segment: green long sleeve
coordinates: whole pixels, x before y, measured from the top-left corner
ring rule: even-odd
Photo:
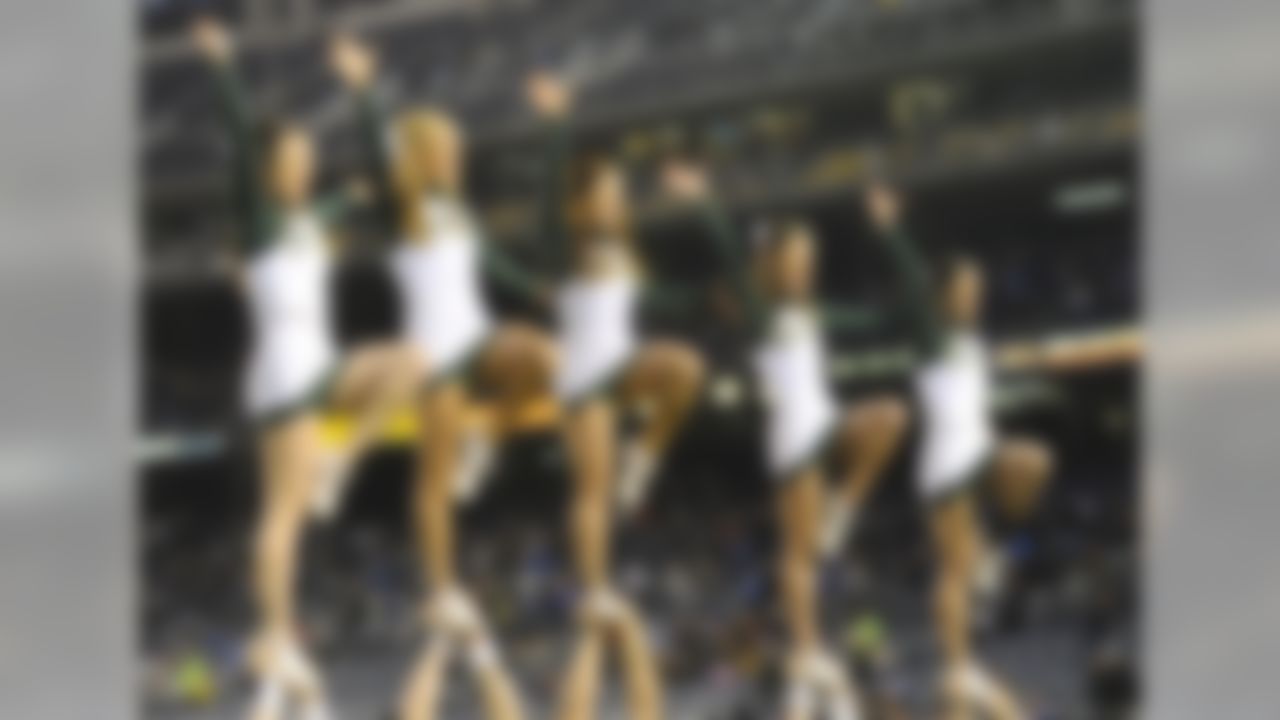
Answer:
[[[547,300],[547,285],[540,276],[524,268],[512,257],[494,244],[492,240],[482,241],[482,258],[485,275],[498,286],[516,295],[523,301],[536,305],[540,305]]]
[[[903,229],[897,228],[882,235],[881,241],[886,250],[892,267],[904,296],[907,314],[914,342],[925,359],[935,358],[941,351],[943,344],[942,324],[936,308],[931,280],[926,264],[915,244]]]
[[[568,192],[570,161],[572,156],[574,139],[568,122],[560,121],[546,124],[543,137],[542,158],[543,173],[540,182],[538,222],[542,252],[548,261],[548,266],[554,273],[568,274],[571,264],[570,232],[564,220],[564,208]]]
[[[262,184],[260,172],[260,151],[246,94],[233,68],[228,64],[211,64],[210,68],[214,81],[222,121],[233,146],[233,196],[237,215],[241,224],[240,243],[242,251],[253,253],[268,245],[278,225],[277,213],[273,211]]]
[[[356,99],[359,133],[364,150],[373,186],[374,196],[372,202],[375,216],[380,226],[380,237],[387,239],[397,238],[401,231],[397,197],[395,192],[392,165],[392,150],[387,136],[388,118],[384,109],[371,90],[364,90],[357,94]]]
[[[843,303],[839,304],[823,303],[819,306],[825,329],[838,334],[855,334],[873,332],[885,326],[885,318],[883,312],[873,306]]]
[[[767,328],[767,305],[751,277],[751,259],[741,244],[736,241],[736,236],[726,210],[719,203],[711,202],[702,207],[703,226],[708,239],[715,252],[719,266],[718,271],[719,276],[728,280],[732,294],[736,300],[746,335],[750,338],[759,338]]]
[[[346,188],[338,188],[327,193],[311,203],[311,209],[319,219],[322,225],[329,227],[345,222],[366,203],[357,198]]]
[[[699,292],[673,284],[650,281],[645,284],[640,304],[640,315],[649,318],[675,319],[685,316],[696,307],[699,297]]]

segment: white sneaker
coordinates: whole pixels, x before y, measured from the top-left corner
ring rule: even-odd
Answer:
[[[475,634],[484,630],[484,624],[478,609],[468,594],[457,588],[450,588],[441,591],[432,604],[430,610],[430,622],[447,635],[460,636]]]
[[[784,717],[789,719],[798,718],[813,718],[818,705],[817,694],[813,685],[802,678],[797,676],[788,677],[784,698]]]
[[[855,533],[860,513],[855,504],[844,499],[838,499],[828,506],[823,518],[820,539],[820,552],[824,558],[831,558],[838,554],[848,541],[849,537]]]
[[[1016,701],[994,678],[975,662],[970,662],[960,667],[950,670],[945,677],[946,687],[982,712],[992,717],[1005,718],[1014,718],[1021,717],[1022,713]]]
[[[304,704],[299,712],[299,720],[335,720],[336,716],[331,706],[326,701],[317,701]]]
[[[458,472],[454,486],[454,500],[460,505],[469,505],[481,496],[489,481],[496,453],[491,439],[482,432],[470,432],[463,438]]]
[[[256,686],[248,715],[249,720],[281,720],[285,709],[286,692],[282,682],[276,677],[267,677],[259,680]]]
[[[826,717],[832,720],[860,720],[860,710],[852,683],[846,676],[839,660],[827,650],[816,649],[794,656],[790,668],[786,703],[791,717]]]
[[[322,460],[318,477],[310,498],[310,508],[313,517],[322,522],[332,521],[338,514],[344,502],[353,472],[356,459],[350,452],[333,452]]]
[[[621,458],[616,498],[619,511],[625,516],[632,515],[643,505],[657,471],[660,459],[658,455],[647,448],[639,440],[632,440],[624,446]]]
[[[290,699],[298,705],[302,720],[329,720],[333,717],[319,672],[311,661],[297,644],[286,640],[269,641],[262,657],[261,678],[252,703],[249,717],[253,720],[280,720]]]
[[[590,592],[585,596],[583,606],[586,616],[600,622],[609,623],[620,620],[625,614],[627,610],[627,603],[611,588],[601,588]]]
[[[985,541],[979,553],[972,580],[973,590],[980,597],[986,599],[995,598],[1002,594],[1008,576],[1008,560],[1002,549]]]
[[[295,644],[291,644],[282,651],[279,665],[281,676],[287,688],[300,698],[300,702],[306,705],[324,704],[323,684],[318,671],[309,657]]]

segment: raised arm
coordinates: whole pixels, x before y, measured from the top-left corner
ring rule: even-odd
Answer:
[[[901,222],[901,201],[896,191],[884,184],[875,184],[867,189],[864,200],[867,215],[880,245],[884,248],[903,294],[914,343],[926,359],[934,357],[942,350],[943,329],[928,268],[916,245],[904,229]]]
[[[849,303],[822,303],[820,308],[824,326],[828,331],[843,335],[863,334],[877,331],[885,325],[884,313],[878,308],[869,305]]]
[[[271,213],[260,173],[261,161],[254,124],[247,97],[234,68],[234,51],[231,37],[223,25],[214,19],[205,17],[195,21],[191,29],[191,36],[213,77],[221,118],[233,147],[234,182],[233,189],[236,212],[242,226],[240,247],[243,251],[252,252],[264,246],[269,240],[271,232]]]
[[[525,87],[526,102],[542,125],[542,175],[540,179],[538,220],[542,250],[556,273],[566,273],[570,265],[569,230],[564,220],[564,208],[566,204],[574,140],[569,118],[573,99],[572,93],[567,84],[553,74],[542,72],[531,75],[527,80]]]
[[[392,238],[406,230],[402,219],[408,216],[399,206],[402,200],[397,192],[392,161],[393,153],[389,137],[389,117],[374,90],[377,68],[376,57],[370,48],[352,35],[338,34],[331,40],[328,53],[331,69],[354,99],[358,130],[368,169],[370,201],[383,231],[381,237]]]
[[[490,281],[524,301],[544,309],[551,300],[547,282],[536,273],[530,271],[491,240],[486,240],[482,245],[483,272]]]
[[[662,167],[662,184],[666,195],[685,207],[695,220],[690,227],[697,236],[693,241],[703,243],[712,250],[715,263],[715,274],[726,282],[732,295],[745,330],[749,336],[756,337],[764,328],[766,313],[764,303],[750,279],[750,260],[728,211],[715,195],[705,169],[694,163],[683,160],[670,160]]]

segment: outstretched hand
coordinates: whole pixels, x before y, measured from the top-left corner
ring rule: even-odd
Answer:
[[[711,195],[711,186],[707,171],[701,164],[683,159],[670,159],[663,163],[661,170],[661,183],[664,193],[674,199],[686,202],[694,202],[706,199]]]
[[[561,119],[568,115],[573,102],[573,91],[566,81],[557,74],[547,71],[539,71],[528,75],[525,84],[525,94],[526,102],[536,115],[544,119]]]
[[[331,38],[328,48],[328,59],[331,70],[348,89],[357,90],[368,88],[373,82],[377,68],[376,56],[371,48],[354,35],[347,33],[338,33]]]
[[[202,57],[209,62],[217,64],[224,64],[230,62],[234,51],[232,38],[229,32],[222,22],[210,16],[200,16],[192,22],[189,31],[192,40],[197,50]]]
[[[902,208],[901,198],[897,190],[888,184],[880,181],[873,181],[864,192],[864,206],[869,221],[876,230],[882,233],[888,232],[897,228],[901,220]]]

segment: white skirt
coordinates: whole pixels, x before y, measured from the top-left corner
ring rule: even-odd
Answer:
[[[404,311],[404,330],[407,337],[427,360],[433,374],[449,373],[470,358],[483,343],[492,330],[492,321],[484,301],[479,276],[477,244],[471,240],[448,237],[425,243],[402,243],[391,256],[392,270],[400,289]]]
[[[634,279],[626,274],[596,278],[574,279],[560,289],[557,301],[559,336],[562,358],[556,384],[557,394],[562,401],[570,403],[576,402],[615,379],[631,360],[638,346],[635,324],[635,308],[639,290]]]
[[[838,407],[829,385],[823,341],[811,316],[798,314],[783,319],[786,326],[756,351],[755,366],[766,413],[766,458],[770,473],[782,481],[823,450],[837,423]]]
[[[995,441],[990,412],[988,367],[984,350],[975,337],[962,336],[953,339],[945,355],[919,370],[915,382],[922,413],[922,432],[918,449],[917,484],[921,498],[930,499],[952,492],[969,480],[989,457]]]
[[[254,339],[243,384],[244,403],[251,416],[262,417],[295,410],[313,401],[336,367],[338,354],[330,329],[330,304],[328,288],[330,261],[326,250],[308,226],[304,225],[277,245],[252,258],[246,270],[246,286]]]
[[[251,353],[244,388],[247,409],[252,417],[263,418],[302,409],[318,401],[326,383],[331,380],[337,365],[337,355],[331,344],[318,339],[309,333],[277,333],[259,344]]]

